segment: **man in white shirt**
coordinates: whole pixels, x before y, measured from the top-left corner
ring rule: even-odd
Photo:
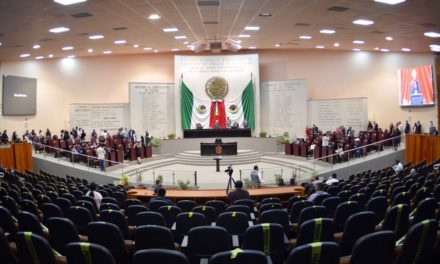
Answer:
[[[322,147],[327,149],[329,145],[329,137],[327,133],[322,137]]]
[[[403,166],[401,162],[398,160],[396,160],[395,165],[393,167],[394,170],[397,175],[400,171],[404,170],[403,169]]]
[[[328,179],[325,183],[330,186],[331,185],[335,183],[338,183],[339,181],[337,178],[337,174],[335,173],[333,173],[330,179]]]
[[[106,152],[102,145],[102,144],[96,149],[96,153],[99,161],[99,165],[102,172],[103,171],[105,170],[104,161]]]

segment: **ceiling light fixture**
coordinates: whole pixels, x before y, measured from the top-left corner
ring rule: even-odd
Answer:
[[[353,44],[363,44],[366,42],[362,40],[355,40],[354,39]]]
[[[316,48],[319,49],[323,49],[326,47],[322,45],[317,45]]]
[[[49,58],[53,58],[53,54],[49,54],[48,58],[49,56]]]
[[[34,58],[37,60],[39,60],[44,59],[44,56],[38,56]]]
[[[402,48],[401,50],[405,52],[409,52],[412,50],[408,48]]]
[[[158,50],[156,49],[153,51],[156,53],[158,53]]]
[[[269,17],[273,15],[270,13],[260,13],[259,16],[264,17]]]
[[[385,39],[388,41],[392,41],[393,39],[393,37],[389,36],[388,35]]]
[[[357,48],[353,48],[352,50],[356,52],[358,52],[362,50],[358,48]]]
[[[153,20],[157,20],[161,18],[161,16],[157,14],[153,14],[149,15],[148,19]]]
[[[281,44],[277,43],[276,45],[275,43],[275,47],[281,47]]]
[[[75,48],[72,46],[66,46],[61,49],[66,51],[68,50],[72,50]]]
[[[321,32],[319,33],[326,34],[334,34],[336,31],[332,29],[323,29],[319,31]]]
[[[105,50],[107,51],[103,51],[103,54],[110,54],[113,52],[110,50]]]
[[[128,42],[125,40],[116,40],[115,39],[114,44],[118,44],[118,45],[122,44],[126,44]]]
[[[231,51],[235,52],[241,49],[242,48],[239,43],[238,41],[230,40],[232,39],[227,39],[224,44],[226,49]]]
[[[373,0],[376,2],[387,4],[391,5],[395,5],[406,1],[407,0]]]
[[[245,30],[253,31],[257,31],[261,28],[258,26],[247,26],[246,25]]]
[[[248,34],[241,34],[237,37],[242,38],[248,38],[251,36]]]
[[[388,52],[391,50],[383,48],[379,50],[382,52]]]
[[[256,47],[254,46],[250,46],[249,49],[256,49]]]
[[[379,47],[375,47],[374,50],[379,50]]]
[[[312,39],[312,37],[307,35],[302,35],[298,38],[300,39],[307,40]]]
[[[438,38],[440,37],[440,33],[434,32],[425,32],[424,35],[425,36],[433,38]]]
[[[32,48],[35,49],[39,49],[41,46],[37,44],[35,44],[35,46],[34,44]]]
[[[176,36],[173,38],[178,39],[186,39],[186,36],[180,35],[181,36]]]
[[[50,29],[49,28],[49,32],[54,33],[61,33],[69,31],[70,29],[66,27],[58,27]]]
[[[144,48],[143,49],[143,50],[148,51],[152,50],[152,48],[150,47],[146,47]]]
[[[88,48],[88,53],[92,53],[93,51],[94,50],[90,48],[89,50]]]
[[[102,35],[92,35],[88,37],[89,39],[94,40],[102,39],[105,37]]]
[[[25,58],[30,56],[30,54],[28,53],[24,53],[26,54],[22,54],[18,57],[22,58]]]
[[[374,24],[374,21],[366,19],[356,19],[358,20],[354,20],[353,23],[354,24],[366,26]]]
[[[134,44],[133,46],[134,48],[138,48],[139,46],[139,44]]]
[[[340,44],[336,42],[335,44],[334,42],[334,47],[339,47],[340,45]]]
[[[178,29],[174,27],[175,28],[163,28],[163,31],[166,32],[177,32],[178,30]]]
[[[73,55],[69,55],[69,56],[66,57],[68,58],[75,58],[77,56]]]
[[[180,50],[176,48],[173,48],[171,51],[175,52]]]
[[[79,3],[88,1],[86,0],[54,0],[54,2],[64,5],[70,5]]]

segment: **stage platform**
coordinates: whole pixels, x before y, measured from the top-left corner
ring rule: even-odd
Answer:
[[[167,189],[166,197],[170,199],[175,203],[180,200],[193,200],[199,204],[203,204],[207,201],[212,200],[221,200],[227,202],[227,195],[225,190],[214,189],[194,190]],[[251,199],[252,199],[258,202],[267,197],[278,197],[283,200],[288,200],[290,197],[298,195],[304,195],[304,188],[300,186],[286,186],[282,187],[277,187],[253,189],[248,189]],[[153,190],[149,189],[132,189],[127,192],[128,198],[134,198],[146,202],[148,202],[150,198],[155,197]]]

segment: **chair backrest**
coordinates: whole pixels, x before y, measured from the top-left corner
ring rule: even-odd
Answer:
[[[216,210],[216,217],[225,211],[226,207],[226,203],[220,200],[210,200],[205,203],[205,205],[214,207]]]
[[[259,214],[260,214],[268,210],[277,209],[283,209],[283,207],[281,203],[264,203],[266,204],[262,204],[259,209]]]
[[[298,224],[299,226],[306,221],[317,218],[324,218],[328,216],[328,213],[327,209],[323,206],[319,206],[313,205],[315,206],[308,207],[301,210],[298,220]]]
[[[431,219],[429,220],[424,220],[412,226],[409,230],[405,238],[405,240],[399,255],[398,255],[395,264],[414,263],[426,263],[435,245],[437,239],[438,221]]]
[[[327,241],[330,242],[334,242],[334,227],[333,220],[328,218],[317,218],[306,221],[302,224],[299,229],[296,242],[296,246],[298,246],[316,242],[323,242]]]
[[[76,200],[80,201],[82,200],[90,202],[94,207],[95,211],[98,212],[99,210],[99,209],[94,198],[94,197],[86,195],[84,195],[80,197],[81,198]]]
[[[77,206],[71,206],[73,207],[69,208],[65,214],[65,216],[73,222],[77,228],[79,233],[82,235],[86,235],[86,229],[88,224],[93,221],[92,215],[90,214],[89,210],[83,207]]]
[[[133,205],[143,205],[143,203],[138,199],[126,199],[123,204],[123,208],[126,209],[130,206]]]
[[[22,211],[26,211],[35,215],[39,220],[40,218],[40,216],[36,205],[33,201],[25,199],[22,199],[20,202],[20,208]]]
[[[162,214],[165,220],[166,225],[170,228],[172,227],[176,220],[177,215],[181,213],[182,213],[182,211],[179,207],[166,204],[168,205],[162,206],[155,211],[157,211]],[[150,207],[151,205],[153,203],[150,203]]]
[[[65,249],[67,261],[68,264],[87,264],[91,263],[110,264],[116,264],[109,250],[102,246],[97,244],[92,243],[80,242],[72,242],[67,245]]]
[[[204,205],[202,206],[198,206],[194,207],[192,211],[200,213],[204,215],[208,224],[209,223],[215,222],[216,218],[216,211],[214,207]]]
[[[135,220],[135,224],[137,227],[149,225],[156,225],[160,226],[167,227],[167,225],[164,217],[161,213],[150,211],[147,211],[143,212],[139,212],[136,216]]]
[[[333,197],[329,194],[323,194],[319,195],[316,197],[315,198],[313,201],[314,204],[317,205],[321,205],[324,200],[328,198]]]
[[[158,248],[167,249],[175,249],[174,241],[173,236],[170,229],[164,226],[150,225],[145,226],[141,226],[136,228],[134,236],[136,251],[144,249]]]
[[[399,204],[405,204],[410,205],[411,201],[411,194],[408,192],[402,192],[398,194],[392,199],[391,206],[395,206]]]
[[[64,250],[66,245],[72,242],[80,242],[79,234],[73,222],[67,218],[57,217],[53,217],[48,220],[46,224],[49,230],[49,241],[54,248],[56,250],[62,254],[64,254]]]
[[[226,212],[242,212],[249,216],[248,217],[250,220],[251,218],[251,210],[248,206],[244,205],[231,205],[226,208]]]
[[[263,251],[266,256],[270,256],[274,264],[282,263],[284,259],[285,252],[284,235],[284,230],[282,226],[278,224],[266,224],[260,224],[249,227],[246,232],[244,238],[243,249],[250,249]]]
[[[400,204],[393,207],[389,208],[383,222],[382,226],[382,230],[387,230],[394,231],[395,234],[397,238],[399,238],[405,234],[407,232],[409,224],[409,219],[410,209],[408,205],[404,204]]]
[[[18,260],[15,255],[11,248],[8,240],[2,228],[0,228],[0,253],[1,251],[0,258],[0,263],[5,264],[18,264]]]
[[[121,263],[129,263],[129,253],[127,248],[124,242],[124,239],[120,230],[115,224],[99,221],[95,221],[97,222],[92,222],[87,225],[87,233],[89,242],[98,244],[103,246],[107,248],[111,253],[116,262]]]
[[[277,203],[281,204],[281,199],[277,197],[267,197],[269,198],[264,198],[261,202],[262,206],[263,204],[272,203]]]
[[[196,202],[192,200],[181,200],[177,202],[176,205],[178,207],[183,211],[181,212],[188,212],[192,211],[195,206],[196,208]]]
[[[168,206],[169,205],[166,201],[160,200],[153,200],[155,201],[151,201],[148,206],[151,211],[155,211],[158,212],[160,207],[164,206]]]
[[[63,217],[63,213],[59,206],[53,203],[45,203],[41,206],[41,210],[43,214],[43,222],[46,223],[49,218],[54,217]]]
[[[302,210],[305,208],[313,206],[313,203],[309,201],[305,200],[301,200],[296,202],[292,205],[289,216],[289,218],[292,223],[297,223],[298,221],[299,216]]]
[[[341,252],[341,256],[346,256],[351,254],[353,246],[358,239],[364,235],[371,233],[375,231],[376,221],[376,216],[374,212],[368,211],[365,211],[353,214],[346,221],[341,241],[340,242]]]
[[[15,239],[15,234],[17,233],[18,229],[16,226],[12,215],[8,209],[2,206],[0,206],[0,226],[3,230],[5,233],[6,237],[12,241],[14,237]]]
[[[354,201],[347,201],[349,202],[344,202],[338,205],[335,212],[334,218],[333,218],[336,230],[334,231],[337,232],[341,232],[345,224],[345,222],[348,218],[351,215],[360,211],[361,209],[358,203]]]
[[[17,218],[19,227],[19,231],[24,231],[31,232],[38,235],[43,236],[43,232],[41,224],[37,217],[33,214],[25,211],[23,211],[18,214]]]
[[[354,245],[350,260],[350,264],[369,264],[373,263],[382,264],[386,264],[393,263],[395,246],[395,234],[391,231],[380,231],[368,234],[367,234],[358,239]]]
[[[348,201],[351,195],[353,194],[352,191],[348,190],[344,190],[338,193],[338,197],[340,197],[343,202],[344,202]]]
[[[368,198],[366,194],[362,193],[356,193],[351,196],[350,195],[349,201],[354,201],[358,202],[362,210],[365,208],[367,201],[368,203]]]
[[[286,211],[282,209],[271,209],[273,210],[268,210],[261,213],[258,219],[259,223],[276,223],[282,225],[287,236],[290,237],[290,228],[289,217]]]
[[[55,264],[57,263],[52,249],[46,239],[38,235],[31,232],[18,232],[16,235],[17,255],[21,263],[26,264],[36,263]]]
[[[315,242],[313,243],[299,246],[294,248],[289,255],[287,259],[286,264],[294,264],[298,263],[307,264],[339,264],[339,246],[334,242]]]
[[[59,206],[63,213],[65,215],[68,210],[72,205],[72,204],[69,199],[61,197],[54,199],[54,205],[55,203],[58,207]]]
[[[376,215],[376,224],[377,224],[381,221],[382,221],[385,216],[387,209],[387,198],[384,196],[379,196],[372,198],[367,202],[366,209],[367,211],[371,211],[375,213]]]
[[[119,228],[123,235],[126,240],[130,239],[130,234],[126,217],[125,216],[121,211],[117,210],[104,210],[100,212],[100,221],[102,221],[115,224]]]
[[[178,237],[179,240],[183,238],[184,235],[187,235],[190,229],[198,226],[202,226],[207,224],[205,216],[202,214],[194,212],[183,212],[179,214],[178,214],[176,218],[176,233]]]
[[[308,199],[304,196],[293,196],[289,198],[288,202],[287,211],[289,214],[290,215],[292,208],[293,204],[298,201],[305,200],[306,200]]]
[[[244,235],[244,234],[249,226],[249,216],[242,212],[224,212],[217,217],[216,224],[218,226],[220,226],[226,229],[230,235]]]
[[[252,213],[254,211],[255,201],[251,199],[239,199],[241,200],[237,200],[232,204],[235,205],[243,205],[248,206]]]
[[[436,219],[437,200],[433,198],[427,198],[425,199],[420,201],[415,210],[414,219],[413,217],[412,224],[417,223],[427,219]]]
[[[199,226],[191,229],[188,233],[188,246],[186,249],[186,253],[191,263],[195,263],[195,262],[199,263],[201,258],[209,258],[216,253],[228,250],[230,242],[228,234],[225,228],[217,226]],[[206,239],[207,237],[216,238],[211,240],[207,244]]]
[[[257,264],[267,264],[268,262],[267,258],[263,252],[255,250],[243,250],[239,248],[229,251],[225,251],[214,254],[210,259],[208,263],[211,264],[222,264],[226,263],[235,264],[244,264],[248,263]]]
[[[103,197],[102,201],[101,199],[101,204],[107,203],[111,203],[117,205],[119,208],[119,204],[118,202],[115,198],[111,197]]]
[[[113,203],[101,203],[99,210],[101,211],[104,210],[120,210],[120,208],[117,204]]]
[[[80,206],[84,208],[88,209],[92,216],[93,220],[95,220],[96,221],[98,217],[97,216],[97,212],[95,208],[96,206],[92,203],[88,201],[84,200],[78,200],[75,205],[78,206]]]
[[[157,263],[163,263],[184,264],[188,264],[190,263],[188,259],[184,254],[180,252],[175,250],[163,249],[144,249],[146,250],[141,250],[134,252],[132,264]]]
[[[329,217],[333,217],[337,207],[341,202],[342,204],[342,200],[341,198],[336,196],[337,197],[329,197],[323,200],[322,203],[323,206],[326,207],[327,211],[328,211],[328,215]]]
[[[1,198],[1,205],[6,208],[7,208],[11,215],[12,215],[15,217],[18,215],[19,209],[17,204],[15,200],[10,196],[5,196]]]
[[[128,225],[134,226],[135,224],[136,226],[136,215],[141,212],[145,212],[150,210],[149,209],[148,207],[143,205],[134,204],[126,207],[125,212],[125,214],[127,218]]]

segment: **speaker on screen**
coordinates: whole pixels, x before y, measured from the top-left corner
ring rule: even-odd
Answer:
[[[434,78],[433,69],[432,65],[426,65],[422,66],[418,66],[413,68],[401,69],[398,71],[399,93],[399,103],[401,107],[413,107],[430,106],[434,106],[435,102],[434,97]]]
[[[3,85],[2,89],[3,93],[2,100],[2,115],[7,116],[30,115],[36,115],[36,97],[37,79],[17,76],[7,75],[3,75]]]

